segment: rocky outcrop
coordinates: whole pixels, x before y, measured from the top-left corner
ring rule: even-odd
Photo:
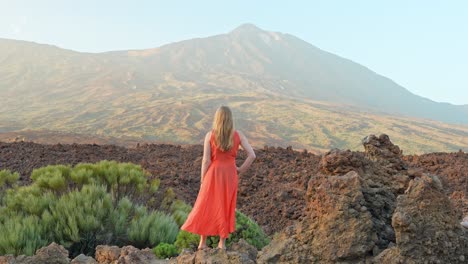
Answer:
[[[193,264],[216,263],[249,264],[256,263],[257,251],[254,247],[250,245],[245,241],[241,239],[240,241],[230,246],[228,250],[216,249],[211,248],[194,252],[190,250],[186,250],[181,253],[177,258],[170,261],[170,263],[185,264]]]
[[[127,246],[120,248],[116,246],[111,246],[101,245],[96,247],[96,251],[95,256],[97,262],[101,264],[145,264],[166,263],[166,261],[157,259],[150,249],[146,248],[141,250],[136,248],[132,246]]]
[[[353,171],[341,176],[327,177],[314,177],[309,182],[307,194],[308,206],[306,219],[292,228],[272,241],[272,243],[263,249],[258,259],[258,263],[334,263],[342,261],[351,261],[366,259],[372,252],[379,238],[373,226],[372,215],[366,206],[366,201],[363,194],[364,184],[358,174]]]
[[[351,171],[362,171],[367,163],[365,157],[362,153],[354,152],[346,150],[333,149],[323,155],[320,161],[319,166],[321,172],[327,175],[343,175]]]
[[[150,249],[138,249],[132,246],[126,246],[121,248],[114,246],[101,245],[96,247],[96,259],[82,254],[70,261],[68,257],[68,251],[63,246],[52,243],[48,246],[37,250],[35,256],[25,256],[23,255],[15,257],[11,255],[7,256],[0,256],[0,264],[157,264],[168,263],[168,260],[160,260],[152,253]]]
[[[465,263],[468,259],[468,233],[460,226],[459,221],[461,214],[454,208],[445,194],[440,181],[437,176],[423,175],[422,177],[412,180],[404,195],[398,196],[396,209],[392,219],[392,224],[395,230],[396,236],[396,246],[382,252],[376,259],[376,262],[389,263]]]
[[[464,215],[468,216],[468,153],[461,151],[451,153],[431,153],[420,155],[415,155],[405,156],[404,159],[410,166],[421,171],[432,174],[437,175],[443,184],[446,194],[448,195],[455,206],[463,211]]]
[[[70,259],[68,257],[68,251],[64,247],[53,242],[49,246],[41,248],[37,250],[34,256],[27,256],[21,255],[16,257],[16,258],[12,256],[8,256],[0,257],[0,264],[66,264],[70,263]]]
[[[366,152],[358,153],[349,151],[333,150],[325,154],[320,161],[320,173],[311,177],[308,183],[306,195],[306,213],[301,222],[287,228],[259,253],[258,263],[380,263],[443,263],[444,255],[452,255],[444,259],[457,263],[466,258],[467,233],[461,229],[459,222],[461,215],[451,204],[443,189],[442,184],[437,177],[427,175],[419,170],[408,170],[399,148],[391,143],[387,135],[375,136],[371,135],[362,140]],[[418,252],[412,257],[414,250]]]
[[[376,161],[384,165],[388,168],[392,168],[398,170],[405,169],[406,167],[405,163],[402,160],[402,151],[398,146],[393,144],[390,140],[389,136],[385,134],[378,135],[378,137],[374,135],[370,135],[365,137],[362,141],[365,151],[366,156],[371,160]]]

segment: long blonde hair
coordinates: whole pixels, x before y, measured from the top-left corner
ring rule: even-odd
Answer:
[[[213,130],[215,143],[217,147],[223,151],[227,151],[231,149],[233,145],[234,126],[233,121],[232,113],[230,109],[226,106],[221,106],[216,111],[213,123]]]

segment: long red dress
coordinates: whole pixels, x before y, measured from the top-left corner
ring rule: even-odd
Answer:
[[[214,137],[214,133],[211,133],[210,143],[211,155],[211,163],[205,175],[197,198],[193,208],[184,224],[180,229],[193,233],[201,235],[212,236],[218,235],[223,238],[227,238],[235,229],[235,213],[237,196],[238,178],[235,160],[240,142],[240,138],[236,130],[234,135],[232,148],[228,151],[224,152],[215,146]]]

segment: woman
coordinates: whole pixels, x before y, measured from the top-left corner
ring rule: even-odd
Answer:
[[[206,134],[204,142],[204,150],[201,171],[201,184],[197,199],[191,212],[181,229],[187,231],[201,235],[200,243],[197,249],[202,249],[207,248],[206,241],[207,236],[220,236],[218,248],[225,249],[225,240],[235,229],[235,212],[237,196],[238,174],[246,171],[255,158],[255,153],[244,135],[238,131],[234,130],[232,113],[228,107],[222,106],[216,112],[213,123],[213,129]],[[235,161],[239,144],[247,152],[248,156],[241,167],[236,167]]]

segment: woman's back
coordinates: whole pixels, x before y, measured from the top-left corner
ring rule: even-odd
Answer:
[[[228,162],[232,161],[235,165],[235,160],[239,146],[240,142],[240,138],[238,133],[239,132],[235,131],[233,137],[233,144],[230,150],[226,151],[223,151],[216,146],[214,133],[212,131],[211,134],[210,140],[211,158],[211,162]]]

